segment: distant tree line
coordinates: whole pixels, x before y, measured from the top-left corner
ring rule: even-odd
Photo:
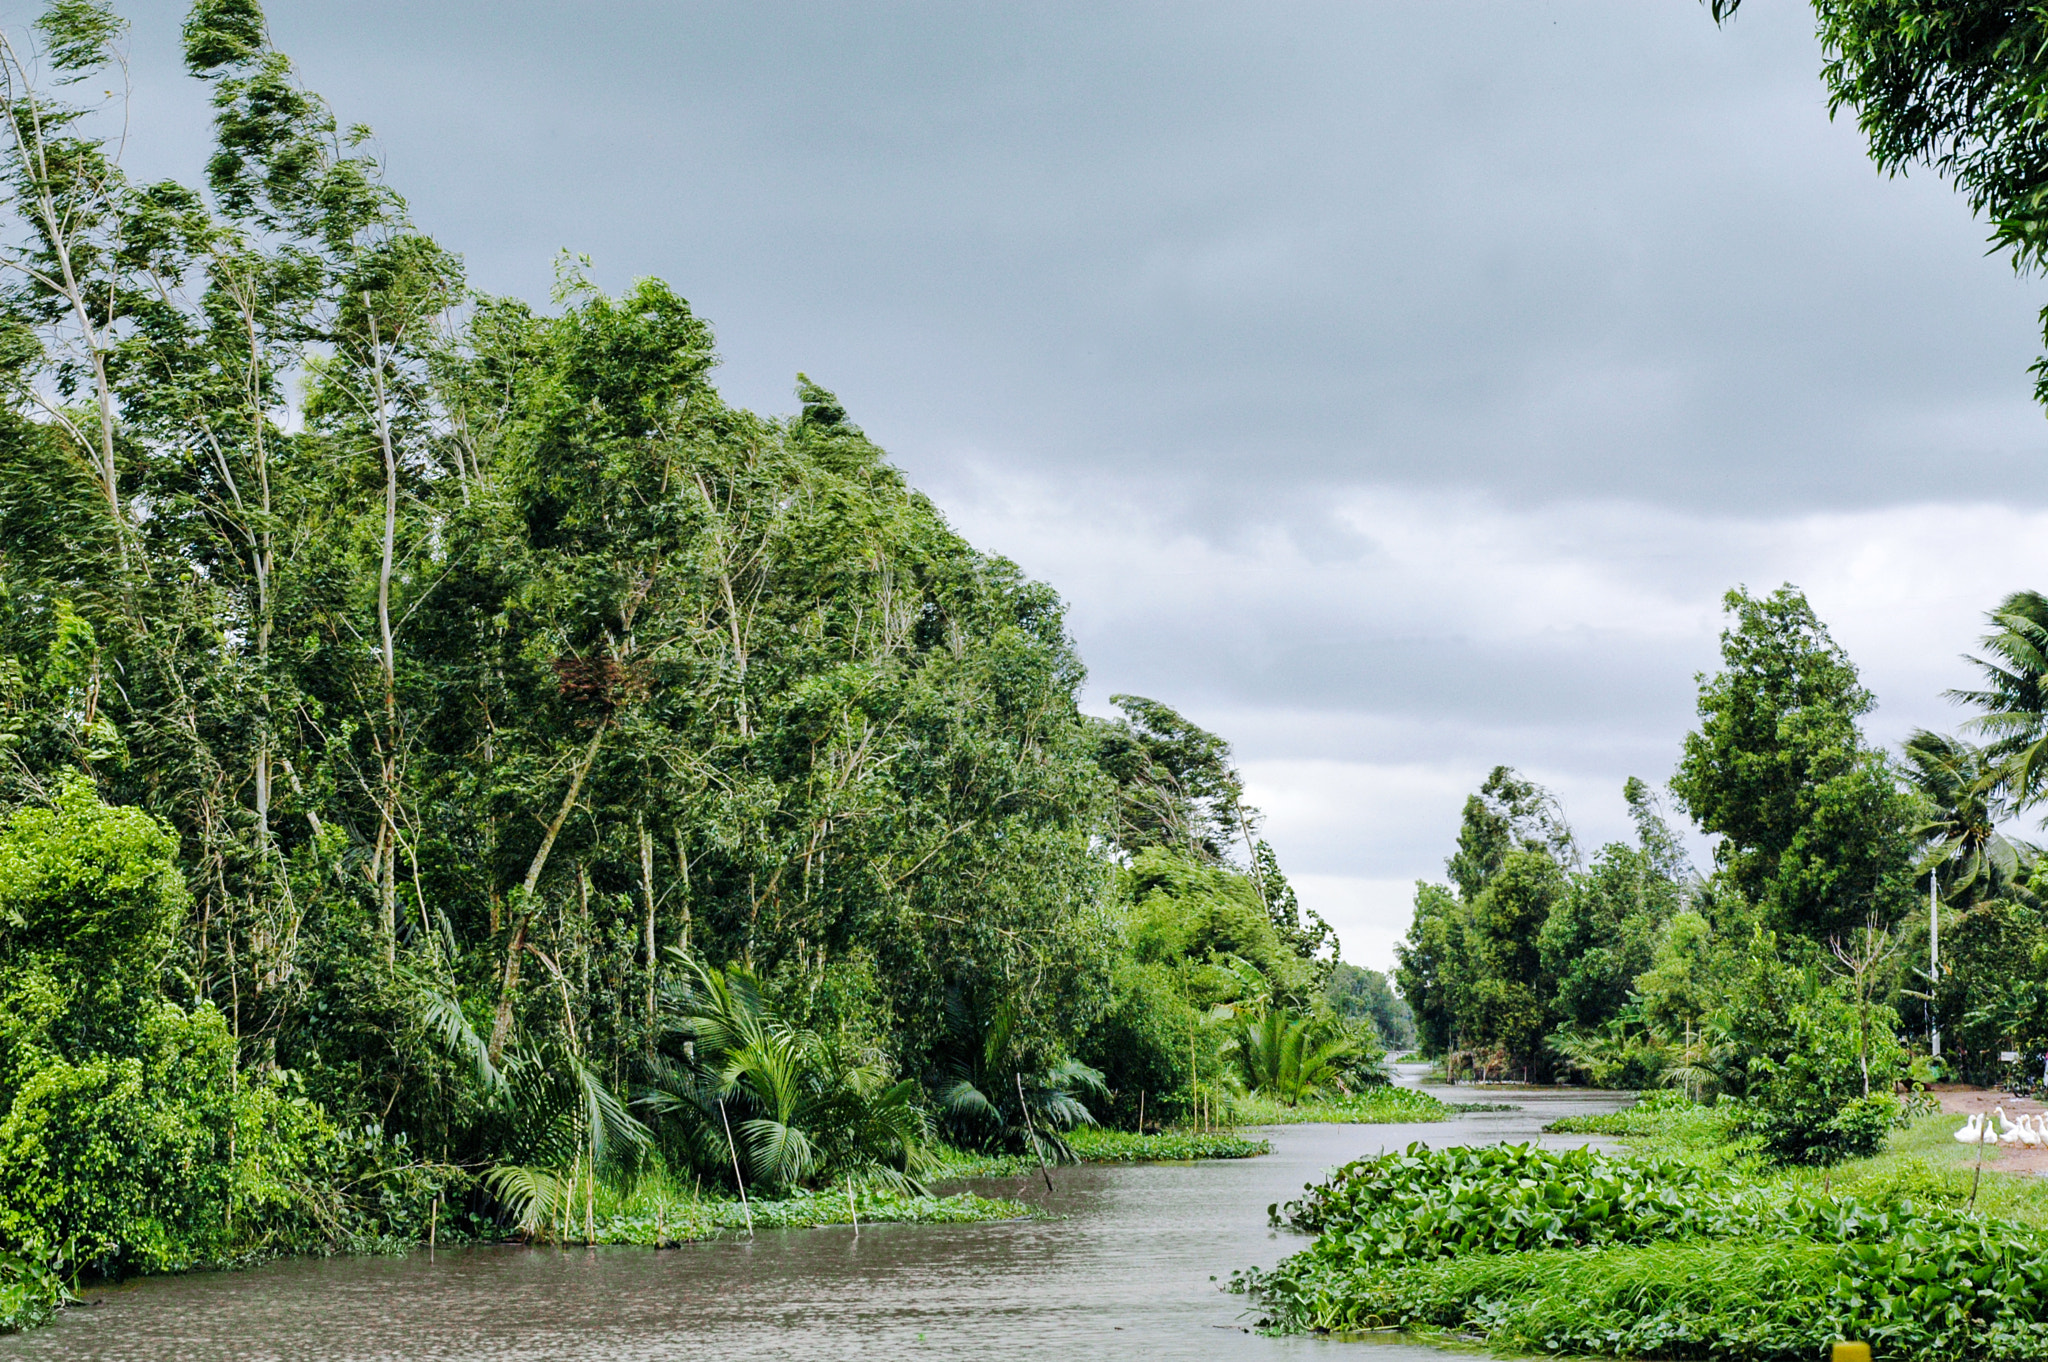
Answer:
[[[1990,613],[1979,687],[1951,694],[1975,712],[1963,727],[1984,740],[1916,731],[1895,755],[1871,746],[1859,726],[1875,701],[1800,593],[1787,586],[1767,596],[1730,592],[1720,671],[1700,677],[1699,727],[1687,736],[1670,790],[1698,827],[1715,838],[1713,867],[1695,871],[1645,782],[1631,778],[1623,792],[1636,828],[1635,842],[1609,844],[1586,858],[1553,797],[1509,767],[1496,768],[1466,806],[1445,884],[1421,883],[1396,976],[1426,1049],[1461,1074],[1570,1078],[1633,1088],[1663,1084],[1739,1097],[1790,1084],[1794,1056],[1851,1055],[1855,1061],[1811,1082],[1827,1118],[1879,1086],[1942,1072],[1984,1082],[2038,1073],[2048,1050],[2048,926],[2041,914],[2038,849],[2005,830],[2017,814],[2043,801],[2048,744],[2048,597],[2016,592]],[[1936,1030],[1944,1040],[1940,1067],[1930,1064]]]

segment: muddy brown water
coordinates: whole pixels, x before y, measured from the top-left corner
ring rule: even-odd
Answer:
[[[994,1225],[831,1227],[693,1244],[678,1250],[481,1248],[402,1257],[285,1261],[244,1272],[147,1279],[102,1292],[42,1330],[0,1339],[0,1359],[64,1359],[68,1362],[607,1362],[717,1357],[719,1361],[944,1358],[1250,1359],[1360,1356],[1374,1362],[1418,1362],[1447,1354],[1410,1343],[1265,1338],[1247,1331],[1246,1300],[1218,1290],[1235,1268],[1270,1265],[1306,1241],[1268,1226],[1266,1209],[1345,1161],[1420,1139],[1438,1145],[1533,1140],[1560,1147],[1584,1138],[1540,1135],[1541,1125],[1564,1114],[1616,1109],[1620,1094],[1460,1087],[1434,1090],[1449,1099],[1517,1102],[1518,1111],[1471,1113],[1431,1125],[1295,1126],[1264,1129],[1274,1153],[1245,1161],[1056,1169],[1051,1196],[1036,1179],[980,1180],[975,1189],[1019,1198],[1059,1217]]]

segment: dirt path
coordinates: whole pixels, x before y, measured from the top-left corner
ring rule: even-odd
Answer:
[[[1929,1089],[1940,1099],[1942,1112],[1957,1115],[1989,1114],[2001,1106],[2007,1117],[2015,1119],[2025,1113],[2038,1119],[2048,1115],[2048,1104],[2032,1099],[2018,1098],[1998,1090],[1942,1084]],[[2004,1173],[2048,1175],[2048,1149],[2002,1144],[1984,1149],[1985,1166]]]

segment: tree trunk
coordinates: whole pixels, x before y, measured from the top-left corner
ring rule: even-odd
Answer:
[[[508,947],[488,1051],[493,1064],[499,1057],[510,1031],[513,993],[518,981],[520,951],[524,945],[531,912],[530,903],[560,831],[576,802],[608,726],[601,721],[572,776],[570,786],[530,864],[522,886],[522,894],[514,918],[513,935]]]

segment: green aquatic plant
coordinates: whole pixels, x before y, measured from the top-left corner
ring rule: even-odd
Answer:
[[[1231,1133],[1170,1130],[1148,1135],[1089,1126],[1068,1132],[1067,1140],[1082,1163],[1108,1163],[1170,1162],[1254,1157],[1271,1152],[1270,1141]]]
[[[1832,1339],[1868,1339],[1885,1358],[2015,1359],[2042,1355],[2048,1344],[2048,1231],[1914,1198],[1906,1181],[1848,1196],[1791,1179],[1752,1184],[1675,1160],[1513,1146],[1438,1150],[1412,1144],[1406,1151],[1351,1163],[1273,1216],[1316,1238],[1271,1271],[1238,1273],[1232,1287],[1256,1295],[1268,1327],[1291,1331],[1343,1331],[1393,1327],[1455,1331],[1505,1351],[1623,1357],[1796,1359],[1814,1357]]]

